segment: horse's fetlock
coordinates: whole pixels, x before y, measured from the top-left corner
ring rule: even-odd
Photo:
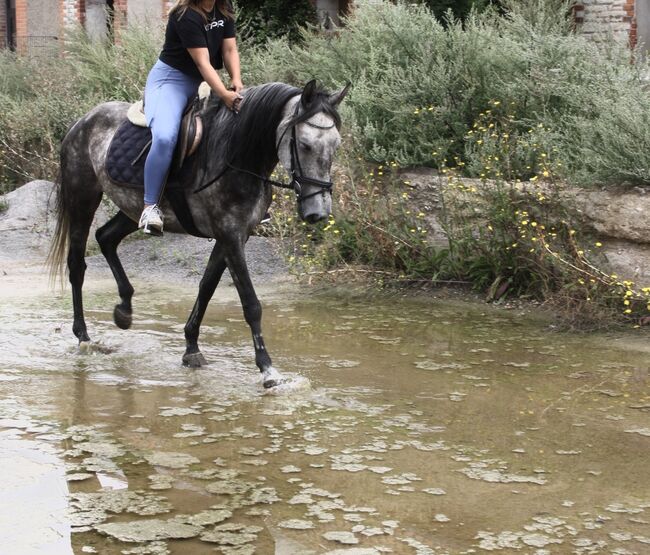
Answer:
[[[135,292],[133,287],[129,284],[127,285],[120,285],[118,288],[118,293],[122,301],[121,305],[130,310],[131,308],[131,300]]]

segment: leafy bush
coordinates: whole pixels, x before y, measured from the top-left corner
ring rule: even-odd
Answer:
[[[526,137],[541,124],[563,160],[563,177],[581,182],[606,183],[622,179],[649,184],[644,156],[650,95],[645,80],[650,73],[648,64],[641,56],[633,58],[625,45],[613,43],[597,44],[573,32],[568,0],[502,0],[505,16],[499,17],[492,11],[470,15],[465,22],[455,21],[444,27],[425,6],[390,2],[360,6],[340,33],[333,35],[306,35],[305,44],[292,46],[285,40],[270,41],[264,48],[246,53],[244,68],[251,83],[272,78],[300,84],[315,76],[336,87],[350,79],[355,86],[346,104],[346,119],[364,156],[377,163],[397,162],[401,165],[428,165],[435,168],[441,159],[463,158],[467,152],[467,136],[476,120],[496,101],[514,110],[511,132],[517,137]],[[524,163],[522,171],[509,174],[523,179],[529,174]],[[470,175],[477,175],[473,164],[466,165]]]

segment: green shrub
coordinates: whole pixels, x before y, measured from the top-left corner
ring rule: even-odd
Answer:
[[[333,88],[350,79],[355,86],[344,107],[346,118],[361,151],[373,162],[437,166],[440,160],[462,158],[468,153],[467,136],[476,120],[496,101],[515,110],[512,132],[520,138],[542,125],[564,162],[564,175],[570,180],[606,183],[622,179],[648,184],[644,154],[646,127],[644,123],[650,100],[645,81],[650,66],[640,56],[633,59],[625,45],[610,43],[596,44],[573,32],[568,0],[503,0],[504,17],[489,11],[443,26],[425,6],[387,2],[359,7],[340,33],[333,35],[306,35],[304,44],[291,46],[286,40],[271,41],[263,48],[245,53],[244,66],[248,82],[277,79],[300,84],[316,76]],[[502,173],[525,179],[529,173],[524,163],[519,171],[504,167]]]
[[[158,58],[163,42],[163,23],[158,27],[131,26],[126,30],[121,32],[116,43],[92,40],[81,30],[71,31],[66,38],[64,58],[64,63],[75,73],[75,85],[83,93],[100,98],[104,101],[117,100],[131,102],[141,98],[148,73]]]

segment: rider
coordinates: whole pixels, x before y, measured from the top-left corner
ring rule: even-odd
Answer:
[[[240,61],[237,47],[232,5],[229,0],[178,0],[170,11],[165,36],[165,41],[160,57],[148,75],[145,91],[145,113],[147,122],[152,132],[152,144],[145,163],[144,208],[138,226],[147,234],[162,234],[163,218],[158,205],[171,163],[177,140],[183,112],[188,101],[196,92],[202,80],[207,82],[215,94],[219,96],[228,108],[237,112],[242,98],[240,92],[243,88],[240,73]],[[231,80],[231,90],[227,89],[216,71],[225,65]]]

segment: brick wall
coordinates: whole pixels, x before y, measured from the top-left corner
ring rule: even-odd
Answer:
[[[26,44],[24,39],[28,34],[28,19],[27,0],[16,0],[15,5],[15,20],[16,50],[21,53],[26,52]]]
[[[63,26],[71,26],[84,22],[85,6],[85,0],[60,0],[61,17]]]
[[[576,21],[579,30],[587,36],[597,41],[602,41],[607,39],[611,36],[616,40],[627,43],[633,47],[637,44],[637,24],[635,12],[635,0],[582,0],[574,9]]]
[[[128,22],[128,17],[127,0],[114,0],[114,23],[115,37],[117,38],[119,34],[120,29],[126,26]]]
[[[7,47],[9,44],[7,32],[8,32],[7,25],[7,18],[6,3],[0,1],[0,48]]]

